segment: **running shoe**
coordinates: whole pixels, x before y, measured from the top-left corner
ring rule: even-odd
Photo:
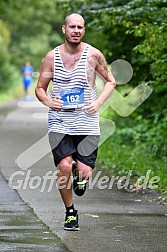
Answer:
[[[72,165],[73,182],[72,185],[73,185],[73,189],[74,193],[78,196],[83,196],[84,192],[85,194],[86,189],[86,185],[88,182],[88,180],[82,180],[79,176],[78,177],[76,173],[77,171],[77,167],[75,162],[73,162]]]
[[[80,229],[79,230],[78,219],[78,214],[77,212],[79,211],[72,209],[70,209],[67,213],[66,211],[66,215],[64,225],[64,230],[71,231],[79,231]]]

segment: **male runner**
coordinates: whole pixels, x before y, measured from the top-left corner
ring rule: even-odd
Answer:
[[[65,21],[62,27],[62,31],[64,35],[64,43],[58,46],[51,51],[47,53],[42,63],[40,70],[40,74],[36,89],[36,95],[42,103],[49,107],[48,122],[49,139],[51,146],[55,165],[58,170],[58,177],[57,181],[60,193],[66,209],[64,230],[79,230],[77,210],[74,207],[72,196],[72,185],[71,180],[72,166],[74,175],[73,186],[74,192],[79,196],[84,194],[88,180],[94,168],[96,159],[99,139],[100,134],[98,109],[106,100],[111,94],[115,86],[115,81],[103,55],[99,50],[82,41],[85,31],[85,23],[83,17],[77,13],[73,13],[65,18]],[[97,72],[104,82],[104,87],[99,97],[97,97],[95,80]],[[50,81],[53,81],[53,86],[51,96],[47,95],[47,89]]]

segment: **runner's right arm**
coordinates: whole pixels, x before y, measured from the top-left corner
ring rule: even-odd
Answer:
[[[62,108],[63,102],[62,100],[61,102],[61,97],[59,96],[57,96],[53,98],[49,97],[47,93],[48,86],[51,80],[53,80],[53,70],[54,60],[53,51],[49,51],[51,52],[48,52],[43,61],[40,67],[40,74],[38,80],[37,85],[35,89],[35,93],[39,101],[40,101],[45,105],[49,107],[54,110],[59,110]]]

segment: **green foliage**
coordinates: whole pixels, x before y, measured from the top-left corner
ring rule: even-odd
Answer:
[[[1,66],[0,71],[1,75],[0,73],[0,91],[4,91],[9,89],[13,86],[18,84],[18,81],[19,75],[18,71],[16,67],[8,63],[3,63]]]
[[[8,27],[5,22],[2,22],[4,21],[0,19],[0,42],[1,54],[1,58],[0,60],[3,61],[7,61],[9,60],[8,47],[10,43],[11,38],[10,37],[10,32]]]
[[[160,177],[160,181],[157,190],[163,192],[167,190],[167,177],[165,176],[166,172],[167,152],[167,145],[164,145],[161,149],[155,144],[151,146],[146,145],[142,142],[139,143],[139,137],[141,141],[141,132],[136,132],[135,129],[130,130],[128,127],[121,130],[116,130],[116,132],[99,147],[98,158],[98,165],[99,169],[104,169],[105,171],[107,166],[107,170],[106,172],[110,175],[117,175],[122,176],[127,175],[130,170],[132,170],[132,177],[137,180],[141,176],[146,176],[147,171],[151,170],[150,177],[156,176]]]
[[[3,91],[9,89],[16,81],[18,76],[16,72],[17,72],[15,68],[10,63],[10,55],[8,49],[11,40],[11,36],[10,31],[8,26],[4,21],[0,20],[0,46],[1,50],[0,65],[0,90]]]
[[[16,72],[20,73],[21,66],[23,65],[25,60],[30,60],[36,71],[38,71],[42,60],[46,53],[58,44],[62,42],[61,30],[62,18],[61,11],[57,12],[56,7],[56,1],[52,1],[42,0],[44,1],[36,0],[35,2],[31,0],[22,1],[21,0],[11,1],[1,0],[0,5],[0,44],[2,51],[2,56],[0,60],[0,67],[1,79],[0,90],[4,89],[3,90],[14,83],[14,76]]]

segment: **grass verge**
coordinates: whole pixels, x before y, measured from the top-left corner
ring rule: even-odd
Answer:
[[[167,157],[165,156],[159,158],[156,154],[150,147],[146,147],[144,143],[137,146],[133,145],[129,142],[123,143],[119,140],[118,140],[117,136],[113,135],[105,141],[99,148],[98,157],[98,164],[102,170],[110,176],[126,176],[132,170],[132,174],[131,178],[136,181],[140,181],[140,183],[144,182],[144,178],[147,177],[148,182],[147,187],[149,184],[149,180],[153,180],[156,191],[160,192],[167,196],[167,177],[165,176],[166,172],[166,165]]]

